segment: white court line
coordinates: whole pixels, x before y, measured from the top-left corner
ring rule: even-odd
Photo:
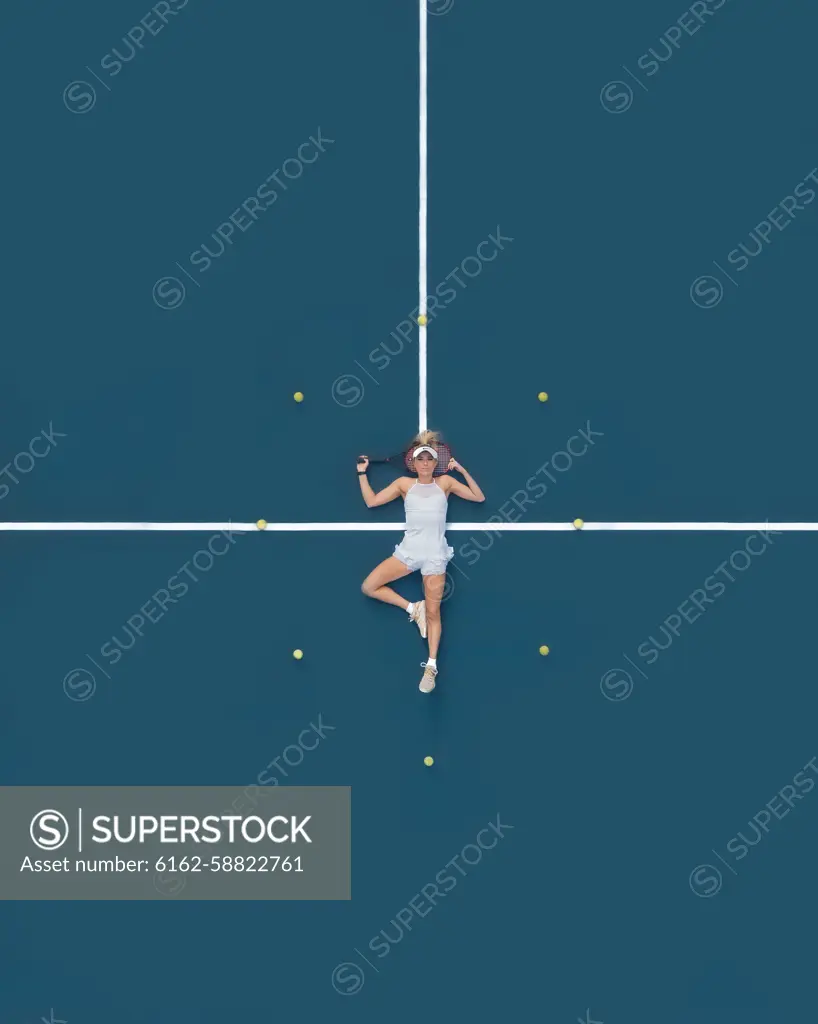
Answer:
[[[316,522],[268,523],[263,531],[255,523],[219,522],[171,523],[84,522],[0,522],[0,531],[102,531],[125,532],[133,531],[176,532],[308,532],[400,532],[406,529],[406,523],[336,522],[320,523]],[[446,531],[571,532],[604,531],[663,532],[818,532],[818,523],[720,522],[585,522],[580,531],[570,522],[519,522],[515,523],[486,521],[473,523],[458,522],[445,525]]]
[[[427,192],[428,144],[427,102],[428,90],[427,75],[428,69],[427,48],[428,32],[427,0],[419,0],[420,19],[419,72],[420,91],[419,108],[419,296],[418,305],[419,315],[427,315]],[[427,429],[427,327],[419,325],[419,433]]]

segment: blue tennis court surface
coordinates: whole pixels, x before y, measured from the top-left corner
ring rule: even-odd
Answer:
[[[392,453],[418,428],[418,3],[226,5],[89,1],[47,13],[19,6],[3,13],[3,58],[16,83],[8,101],[1,514],[4,522],[212,523],[228,529],[167,532],[0,532],[5,584],[0,780],[5,785],[230,785],[262,804],[274,785],[352,786],[352,901],[235,903],[164,899],[142,903],[8,903],[0,941],[0,1022],[12,1024],[218,1024],[279,1018],[365,1022],[538,1019],[556,1024],[771,1024],[816,1016],[810,927],[818,830],[815,739],[813,533],[749,529],[723,533],[453,530],[438,687],[428,699],[417,693],[425,646],[403,615],[360,594],[360,582],[398,543],[401,507],[364,508],[353,469],[358,452]],[[751,1],[560,6],[429,0],[428,415],[488,496],[483,506],[451,500],[450,522],[815,522],[818,493],[813,468],[818,147],[813,131],[815,11]],[[394,523],[397,531],[245,532],[228,527],[262,518],[274,523]],[[415,576],[396,585],[411,600],[421,595]],[[376,486],[394,474],[373,466]]]

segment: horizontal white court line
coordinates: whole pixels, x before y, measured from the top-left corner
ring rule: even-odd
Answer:
[[[268,522],[263,531],[254,523],[219,522],[175,523],[76,522],[0,522],[0,531],[106,531],[127,532],[138,531],[177,532],[326,532],[400,532],[406,529],[406,523],[377,522],[281,523]],[[481,522],[446,524],[446,531],[507,531],[530,532],[640,531],[719,532],[724,531],[747,532],[757,531],[804,532],[818,532],[818,523],[718,522],[586,522],[580,531],[570,522]]]

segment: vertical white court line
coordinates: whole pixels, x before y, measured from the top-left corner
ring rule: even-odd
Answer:
[[[420,21],[419,70],[419,290],[418,310],[420,315],[426,316],[427,310],[427,168],[428,164],[427,139],[427,29],[428,25],[427,0],[419,0]],[[427,430],[427,327],[419,325],[419,431]]]

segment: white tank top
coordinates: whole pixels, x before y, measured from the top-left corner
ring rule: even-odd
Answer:
[[[445,533],[447,510],[447,497],[443,490],[435,483],[427,484],[415,483],[408,491],[404,501],[407,538],[441,539]]]

